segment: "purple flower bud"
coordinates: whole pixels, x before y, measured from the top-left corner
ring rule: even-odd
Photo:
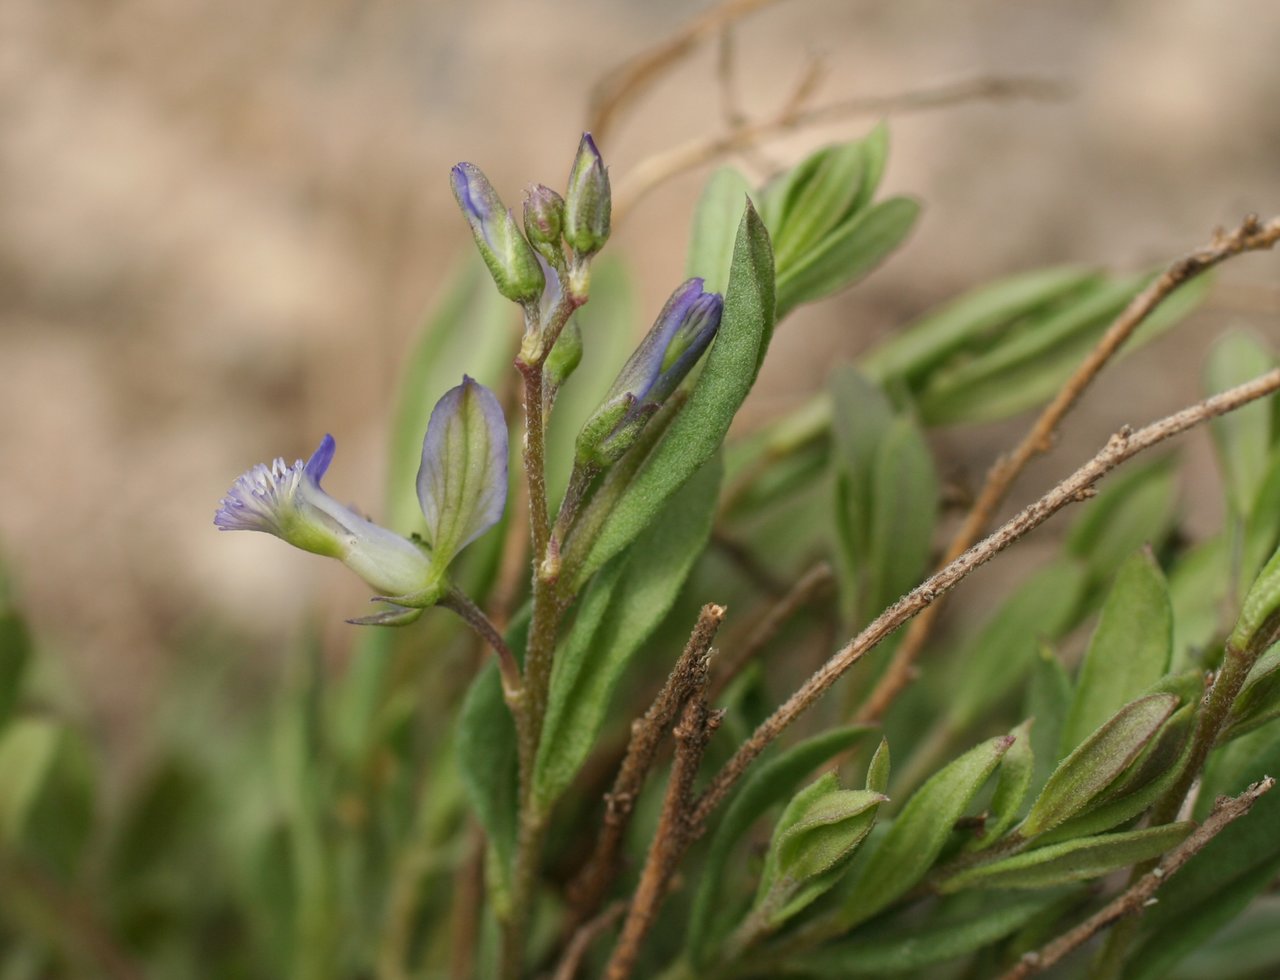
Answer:
[[[502,295],[516,302],[525,303],[537,300],[543,289],[544,277],[536,255],[519,230],[511,213],[506,208],[481,170],[472,164],[463,162],[452,168],[451,181],[456,199],[472,231],[478,248]]]
[[[327,434],[308,462],[298,460],[290,467],[279,457],[269,467],[259,463],[238,478],[222,501],[213,521],[222,530],[250,530],[268,532],[301,549],[324,556],[338,558],[377,591],[393,596],[426,596],[438,578],[427,555],[412,542],[369,521],[338,502],[321,489],[320,482],[335,453],[335,441]]]
[[[569,176],[565,207],[564,236],[566,241],[579,257],[591,256],[601,249],[609,237],[611,217],[611,194],[608,174],[600,154],[590,134],[584,133]]]
[[[669,299],[649,332],[622,368],[601,405],[588,420],[578,438],[577,449],[579,459],[601,465],[614,461],[633,443],[645,423],[680,384],[710,344],[720,326],[724,300],[719,294],[704,292],[702,278],[693,278],[678,287]]]
[[[505,506],[508,481],[508,436],[504,415],[496,396],[488,389],[465,375],[462,384],[448,391],[433,408],[424,441],[417,485],[419,498],[426,521],[427,539],[435,561],[445,567],[461,549],[500,520]]]

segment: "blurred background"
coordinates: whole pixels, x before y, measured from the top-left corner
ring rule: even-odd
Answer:
[[[245,682],[273,677],[307,610],[318,613],[336,657],[351,641],[342,618],[365,611],[366,588],[336,564],[314,561],[262,535],[217,535],[211,515],[232,479],[255,461],[308,455],[325,431],[340,445],[327,488],[378,513],[391,397],[402,359],[471,241],[448,190],[447,169],[461,158],[481,164],[510,203],[531,180],[562,187],[596,81],[629,57],[663,39],[708,5],[659,0],[365,0],[8,0],[0,6],[0,549],[41,636],[116,758],[126,765],[167,681],[193,651],[215,650]],[[1067,99],[978,102],[892,119],[887,191],[919,195],[926,211],[909,244],[860,287],[796,315],[780,333],[742,422],[749,427],[805,400],[832,367],[943,299],[996,276],[1063,261],[1134,270],[1169,260],[1250,211],[1280,212],[1280,6],[1269,0],[1044,0],[1033,5],[994,0],[785,0],[767,5],[734,29],[738,107],[751,117],[776,112],[816,57],[827,69],[815,101],[898,93],[981,75],[1038,75],[1069,86]],[[1229,264],[1205,308],[1173,334],[1109,371],[1069,425],[1059,454],[1030,473],[1013,497],[1021,502],[1093,449],[1118,423],[1143,421],[1197,397],[1203,350],[1225,327],[1242,325],[1280,339],[1280,257],[1263,254]],[[601,143],[617,184],[648,155],[725,127],[712,42],[673,68]],[[682,274],[689,216],[709,166],[657,187],[619,223],[609,249],[629,260],[637,280],[635,328],[643,328]],[[954,479],[971,482],[1026,421],[949,432],[939,447]],[[757,179],[823,142],[862,134],[876,120],[861,117],[796,131],[737,162]],[[1220,522],[1208,460],[1207,438],[1189,439],[1185,507],[1205,530]]]

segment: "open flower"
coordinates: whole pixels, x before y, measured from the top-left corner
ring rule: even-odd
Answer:
[[[492,392],[468,377],[463,383],[446,393],[433,410],[424,443],[417,491],[427,522],[428,540],[423,544],[411,541],[362,517],[327,494],[319,485],[335,454],[335,440],[327,434],[310,459],[289,465],[280,457],[269,466],[258,463],[235,481],[215,514],[214,524],[221,530],[266,531],[303,550],[340,560],[379,593],[376,598],[391,605],[388,611],[350,622],[391,625],[413,621],[425,608],[438,602],[448,590],[446,571],[455,554],[499,520],[504,509],[507,489],[507,431],[501,408]]]

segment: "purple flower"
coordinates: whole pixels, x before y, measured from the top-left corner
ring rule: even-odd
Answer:
[[[542,271],[535,253],[518,228],[513,216],[505,207],[483,172],[472,163],[462,162],[451,168],[451,183],[456,199],[471,229],[479,251],[502,295],[516,302],[525,303],[534,301],[540,296],[544,284]]]
[[[693,278],[679,286],[669,299],[649,332],[622,368],[601,405],[585,424],[578,440],[578,458],[603,465],[615,460],[633,443],[641,428],[680,384],[712,341],[719,327],[723,310],[723,300],[719,294],[704,292],[702,278]]]
[[[380,594],[376,598],[390,604],[390,610],[352,622],[385,625],[408,623],[448,591],[447,568],[458,552],[501,518],[507,493],[507,430],[501,409],[493,393],[468,377],[444,395],[433,410],[426,435],[417,485],[428,531],[425,547],[371,522],[329,496],[319,484],[335,453],[335,441],[327,434],[310,459],[289,465],[277,458],[269,467],[258,463],[235,481],[215,513],[214,524],[221,530],[266,531],[303,550],[341,560]]]

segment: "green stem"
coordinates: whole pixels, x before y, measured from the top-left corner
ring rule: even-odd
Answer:
[[[523,460],[529,492],[530,528],[532,547],[532,616],[525,654],[523,680],[516,714],[519,772],[519,810],[516,854],[513,867],[510,912],[503,926],[500,972],[504,980],[517,980],[523,973],[526,934],[536,891],[539,861],[546,830],[546,814],[541,812],[533,793],[533,776],[548,698],[556,640],[560,619],[567,605],[558,588],[557,561],[548,562],[551,528],[546,479],[546,394],[543,366],[557,337],[576,309],[586,302],[586,296],[573,293],[567,285],[561,299],[541,324],[535,324],[536,310],[526,308],[526,343],[515,363],[523,378],[525,425]]]
[[[1187,763],[1179,778],[1152,808],[1147,821],[1150,826],[1158,826],[1175,820],[1226,724],[1232,707],[1254,663],[1275,642],[1277,630],[1273,627],[1259,629],[1246,648],[1228,642],[1221,666],[1199,712]],[[1137,932],[1140,920],[1135,916],[1118,924],[1112,931],[1095,965],[1095,976],[1101,980],[1111,980],[1121,975],[1129,948]],[[1131,887],[1157,863],[1150,861],[1137,866],[1131,871],[1129,882]]]

